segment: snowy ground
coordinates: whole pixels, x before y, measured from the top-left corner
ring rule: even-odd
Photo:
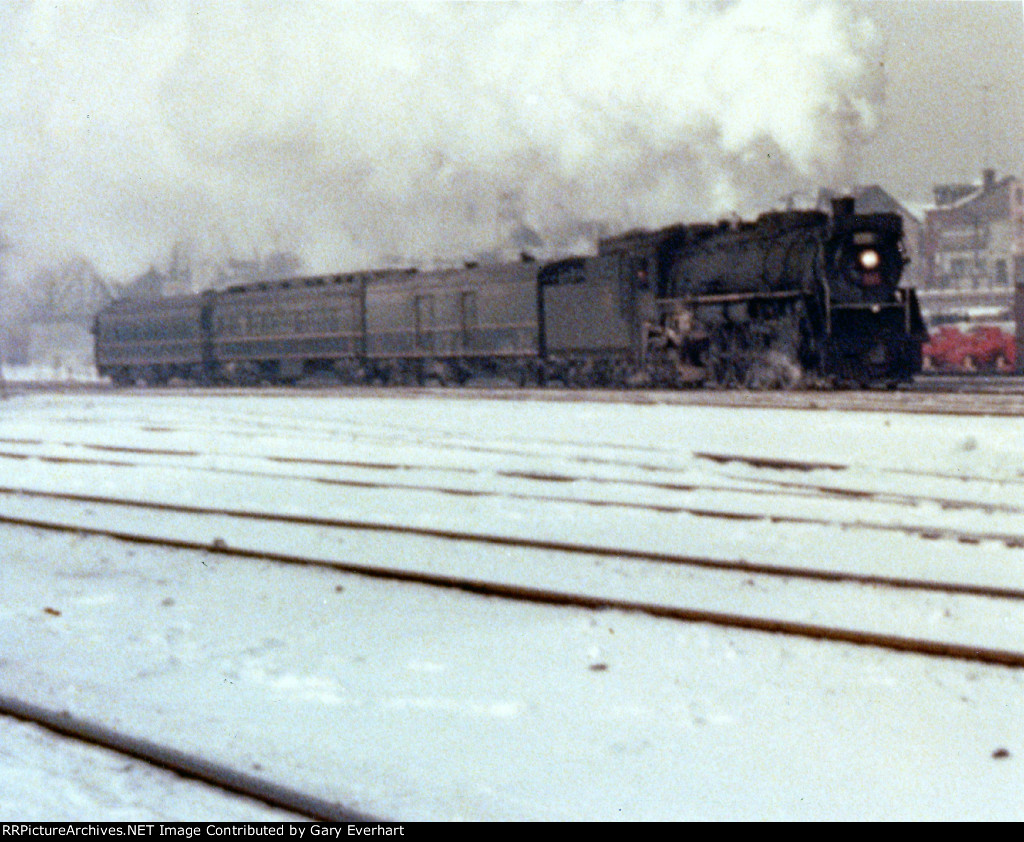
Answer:
[[[106,504],[76,505],[10,493],[12,489],[53,490],[377,522],[438,526],[797,566],[801,564],[1015,587],[1021,582],[1024,549],[991,537],[969,542],[885,530],[891,524],[1001,536],[1024,535],[1024,432],[1018,419],[673,406],[289,395],[14,395],[0,406],[0,515],[57,519],[84,527],[80,533],[0,526],[0,691],[202,755],[389,819],[1024,819],[1024,672],[619,613],[539,607],[338,572],[203,552],[133,545],[85,532],[98,523],[245,546],[265,546],[354,563],[447,570],[763,615],[778,611],[793,619],[1022,649],[1024,603],[754,579],[739,574],[663,570],[651,564],[483,548],[393,535],[338,534],[323,527],[240,527],[226,519],[135,514]],[[217,796],[113,757],[83,759],[83,749],[20,724],[0,723],[0,819],[209,819],[267,815],[264,808]],[[832,468],[774,470],[701,459],[695,452],[828,463]],[[694,513],[706,509],[775,519],[723,519]],[[824,487],[886,496],[821,495]]]

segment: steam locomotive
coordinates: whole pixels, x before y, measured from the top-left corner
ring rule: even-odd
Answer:
[[[892,385],[909,380],[920,370],[926,333],[914,290],[898,287],[905,261],[899,215],[856,213],[852,198],[835,199],[831,211],[770,212],[750,222],[730,221],[635,231],[601,240],[596,254],[540,263],[525,255],[517,262],[429,271],[395,269],[283,279],[165,298],[124,298],[99,312],[94,324],[96,369],[117,384],[293,382],[313,375],[351,383],[412,384],[510,381],[522,385],[651,387],[790,388],[811,385]]]

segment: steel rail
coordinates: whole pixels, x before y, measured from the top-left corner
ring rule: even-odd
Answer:
[[[532,586],[518,585],[453,575],[317,558],[273,551],[231,546],[220,540],[211,543],[187,539],[146,536],[114,529],[0,515],[0,523],[105,537],[136,544],[206,552],[215,554],[331,569],[381,580],[397,581],[531,603],[596,610],[618,610],[667,619],[826,641],[1016,668],[1024,668],[1024,652],[983,647],[817,624],[615,598],[595,596]],[[861,581],[857,576],[816,571],[819,575],[808,578]],[[528,545],[556,549],[550,542],[519,542],[503,539],[494,543]],[[406,531],[448,538],[456,533],[443,534],[434,530],[411,529]],[[563,551],[585,551],[561,545],[556,548]],[[762,572],[746,565],[736,566],[749,572]],[[1002,591],[983,595],[1004,596]],[[608,549],[601,554],[618,555]],[[970,588],[972,593],[987,589]],[[874,584],[891,584],[884,580]]]
[[[127,388],[100,382],[72,383],[7,381],[9,396],[24,393],[109,394],[136,397],[183,396],[247,396],[284,397],[329,395],[357,399],[444,397],[452,399],[614,403],[673,406],[680,405],[750,409],[779,409],[817,411],[828,409],[856,412],[895,412],[908,414],[1018,416],[1024,411],[1024,379],[1019,375],[996,375],[992,377],[921,374],[916,381],[894,391],[818,390],[771,391],[694,389],[688,390],[619,389],[487,388],[473,386],[451,387],[375,386],[313,383],[290,386],[143,387]],[[907,400],[931,399],[910,404]]]
[[[987,541],[999,542],[1012,549],[1024,548],[1024,533],[971,531],[928,524],[888,523],[760,512],[727,511],[669,503],[645,502],[409,483],[392,483],[375,480],[315,476],[300,474],[276,474],[263,471],[205,467],[198,470],[226,475],[293,480],[352,488],[436,493],[462,497],[491,497],[538,502],[633,510],[666,514],[684,514],[696,517],[849,528],[914,535],[931,540],[946,539],[972,544]],[[842,488],[738,476],[731,476],[732,480],[772,485],[793,496],[866,500],[884,504],[908,506],[923,502],[934,503],[942,507],[1024,515],[1024,508],[1004,503],[986,503],[933,496]],[[683,484],[595,477],[535,474],[518,471],[495,471],[498,476],[553,482],[583,481],[601,485],[620,485],[676,492],[706,491],[750,495],[766,495],[765,489],[697,483]],[[722,464],[733,462],[783,470],[842,469],[848,466],[733,455],[694,453],[695,457]],[[23,460],[35,459],[45,463],[100,465],[111,467],[142,467],[141,463],[79,457],[0,452],[0,459]],[[0,487],[0,493],[49,495],[74,499],[76,495]],[[124,505],[160,505],[106,498],[80,497],[83,501]],[[322,465],[325,461],[268,457],[273,462]],[[248,516],[237,511],[212,511],[203,513]],[[352,526],[327,520],[323,525]],[[280,515],[256,514],[266,520]]]
[[[0,486],[0,495],[21,496],[203,516],[224,517],[295,525],[408,535],[462,542],[684,566],[778,577],[869,585],[961,595],[1024,600],[1024,589],[809,568],[733,559],[724,559],[647,550],[577,543],[566,541],[469,532],[434,527],[299,515],[134,500],[96,495],[41,491]],[[871,530],[892,528],[884,525],[856,522],[840,524],[799,517],[735,514],[694,509],[688,511],[695,516],[742,520],[764,519],[769,521],[807,525],[846,525]],[[1024,542],[1024,536],[963,534],[937,527],[901,527],[904,531],[931,540],[951,536],[963,543],[977,543],[983,540],[999,540],[1012,547]],[[130,540],[133,534],[97,527],[54,524],[55,528]],[[0,522],[47,528],[49,521],[0,514]],[[222,548],[199,541],[185,541],[182,546],[189,549],[218,550]],[[230,551],[239,554],[247,552],[244,548],[230,547]]]
[[[303,481],[343,486],[433,492],[467,496],[504,496],[509,498],[641,509],[669,512],[687,512],[687,507],[668,504],[640,503],[610,499],[573,497],[406,483],[394,483],[303,474],[287,474],[207,466],[171,465],[207,473]],[[743,475],[725,475],[732,480],[760,485],[769,484],[794,496],[827,497],[880,502],[891,505],[912,506],[922,503],[933,503],[944,508],[964,509],[1024,515],[1024,507],[1008,503],[982,502],[958,498],[797,482]],[[494,469],[493,474],[501,477],[562,484],[574,482],[621,486],[673,492],[705,491],[754,495],[768,494],[764,488],[735,485],[718,485],[706,482],[675,482],[599,476],[590,474],[549,473],[524,470]],[[854,464],[797,460],[739,454],[692,451],[693,458],[723,465],[736,463],[759,469],[801,472],[850,470]],[[298,465],[390,471],[401,470],[473,474],[482,473],[479,469],[438,465],[357,461],[335,459],[266,455],[259,458],[274,464]],[[0,450],[0,458],[19,461],[36,460],[45,463],[139,468],[153,466],[143,462]],[[198,451],[114,446],[91,443],[61,442],[65,447],[121,454],[145,456],[197,457],[205,455]],[[637,468],[648,472],[677,473],[685,468],[624,461],[572,457],[567,461],[606,464]],[[887,473],[952,480],[991,480],[970,475],[903,469],[887,469]],[[44,443],[40,440],[0,438],[0,443],[38,446]],[[1003,478],[997,481],[1004,485],[1024,485],[1024,477]],[[838,522],[840,526],[865,525]],[[823,525],[834,522],[818,519]]]
[[[54,733],[125,755],[227,792],[257,800],[267,805],[313,821],[359,823],[384,821],[358,812],[333,801],[308,794],[199,756],[118,731],[93,721],[74,716],[66,710],[57,711],[5,695],[0,695],[0,714],[40,726]]]

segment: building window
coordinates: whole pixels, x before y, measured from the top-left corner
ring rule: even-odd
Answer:
[[[1008,286],[1007,260],[1003,259],[995,260],[995,278],[996,286],[1000,287],[1004,287]]]

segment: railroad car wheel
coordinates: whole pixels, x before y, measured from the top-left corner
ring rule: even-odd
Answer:
[[[518,368],[518,375],[517,380],[519,388],[535,388],[543,386],[544,380],[543,370],[540,366],[531,362],[521,364]]]
[[[111,375],[111,380],[115,386],[124,387],[132,385],[134,381],[133,377],[129,369],[125,368],[118,368],[113,371]]]

